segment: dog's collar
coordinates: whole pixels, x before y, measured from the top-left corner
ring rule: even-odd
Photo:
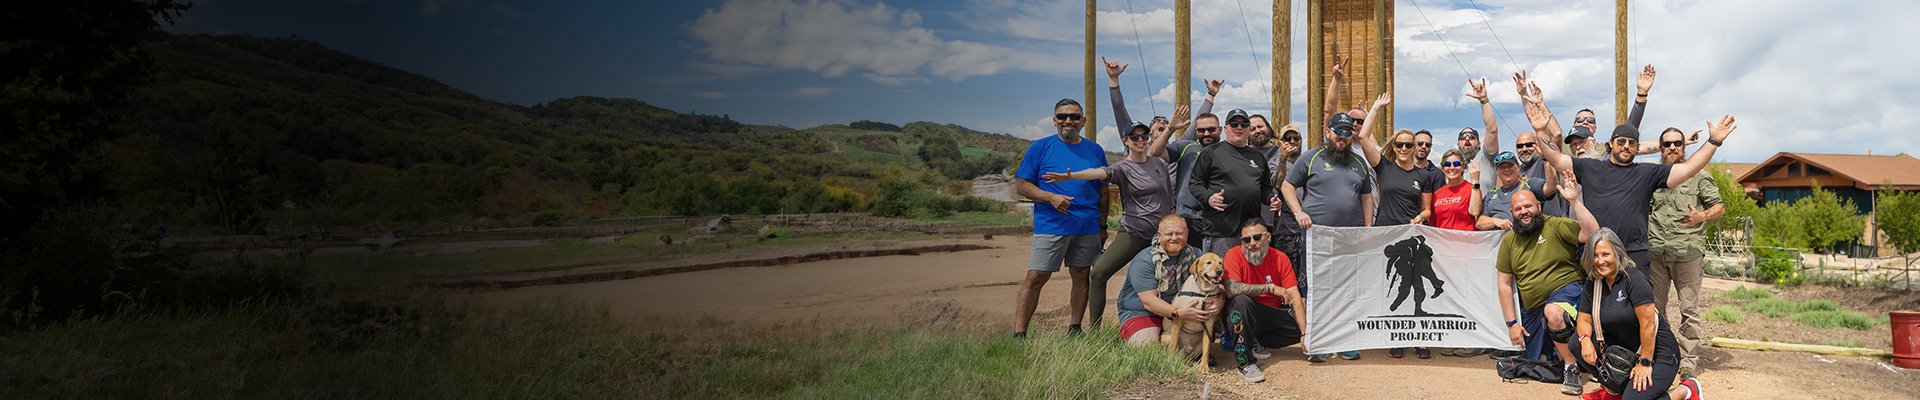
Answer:
[[[1181,291],[1176,294],[1179,296],[1207,297],[1210,295],[1188,291]]]

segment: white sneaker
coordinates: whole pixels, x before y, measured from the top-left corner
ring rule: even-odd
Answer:
[[[1256,383],[1263,382],[1265,379],[1264,373],[1260,369],[1258,364],[1249,364],[1245,366],[1242,366],[1239,370],[1242,379],[1249,383]]]
[[[1261,360],[1267,359],[1271,357],[1271,353],[1265,348],[1257,344],[1253,344],[1250,351],[1255,358]]]

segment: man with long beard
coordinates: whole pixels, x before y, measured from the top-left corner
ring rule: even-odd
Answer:
[[[1670,287],[1675,290],[1679,309],[1679,323],[1674,325],[1680,357],[1679,372],[1683,377],[1692,377],[1695,372],[1701,327],[1698,299],[1704,265],[1705,223],[1720,217],[1724,210],[1718,188],[1710,173],[1695,175],[1677,187],[1656,190],[1653,197],[1653,211],[1649,219],[1650,229],[1649,242],[1651,263],[1648,275],[1658,310],[1665,315],[1669,301],[1667,293]],[[1677,128],[1668,128],[1660,135],[1659,142],[1663,164],[1672,165],[1685,161],[1685,135]]]
[[[1565,372],[1562,393],[1578,396],[1585,381],[1575,366],[1573,355],[1564,344],[1575,333],[1573,316],[1578,315],[1572,304],[1584,293],[1583,276],[1575,249],[1600,228],[1599,224],[1583,203],[1581,189],[1570,176],[1564,176],[1559,190],[1569,201],[1575,219],[1561,218],[1543,214],[1532,191],[1522,190],[1514,193],[1512,200],[1514,219],[1511,230],[1503,236],[1496,258],[1500,299],[1512,299],[1517,284],[1521,310],[1515,310],[1512,301],[1499,301],[1512,344],[1524,347],[1523,357],[1529,360],[1544,359],[1550,363],[1558,361]]]

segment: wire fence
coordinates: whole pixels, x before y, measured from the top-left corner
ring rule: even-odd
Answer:
[[[1852,287],[1868,287],[1884,290],[1915,291],[1920,283],[1914,281],[1915,266],[1902,257],[1855,258],[1846,255],[1812,254],[1805,249],[1755,245],[1736,237],[1711,238],[1706,246],[1705,274],[1716,277],[1771,283],[1786,282],[1831,284]],[[1770,263],[1774,263],[1774,268],[1765,268]]]

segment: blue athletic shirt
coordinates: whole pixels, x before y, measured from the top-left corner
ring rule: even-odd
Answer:
[[[1044,202],[1034,204],[1034,234],[1079,235],[1098,234],[1102,228],[1098,203],[1100,189],[1106,185],[1105,180],[1069,180],[1056,183],[1047,183],[1040,177],[1047,172],[1063,173],[1101,168],[1108,165],[1103,148],[1089,139],[1082,138],[1078,144],[1068,144],[1056,134],[1034,141],[1027,150],[1014,176],[1032,183],[1043,191],[1070,196],[1068,211],[1063,213]]]

